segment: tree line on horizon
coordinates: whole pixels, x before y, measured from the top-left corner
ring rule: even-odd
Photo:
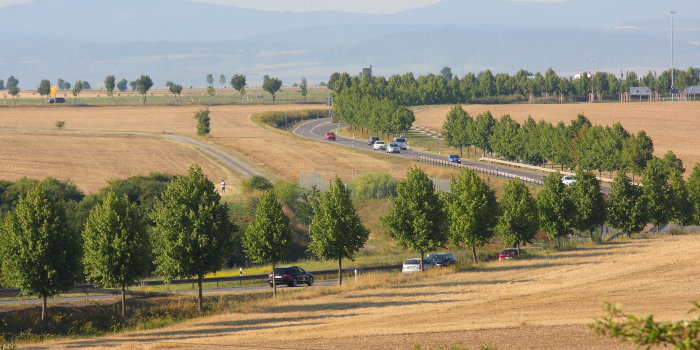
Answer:
[[[529,94],[539,97],[547,95],[553,98],[560,94],[572,99],[587,99],[591,92],[616,100],[619,93],[628,92],[631,87],[647,87],[654,91],[665,94],[671,90],[671,70],[664,71],[659,74],[650,71],[645,76],[639,76],[634,72],[620,72],[620,76],[605,72],[584,72],[576,77],[564,77],[557,75],[551,67],[543,74],[539,72],[533,74],[526,70],[520,70],[513,75],[506,73],[493,74],[489,68],[477,74],[469,73],[461,77],[452,74],[450,67],[445,67],[440,74],[429,74],[416,77],[410,72],[401,75],[395,74],[387,78],[379,76],[375,77],[364,74],[352,76],[346,72],[342,73],[336,72],[330,76],[327,86],[338,95],[348,88],[356,87],[361,91],[379,98],[387,98],[406,106],[469,103],[506,103],[520,101],[526,101]],[[674,69],[674,88],[682,90],[688,87],[700,84],[700,68],[689,67],[686,71]]]

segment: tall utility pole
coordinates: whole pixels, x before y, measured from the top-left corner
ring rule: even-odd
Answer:
[[[677,13],[674,11],[670,11],[671,19],[671,98],[673,101],[674,91],[674,67],[674,15]]]

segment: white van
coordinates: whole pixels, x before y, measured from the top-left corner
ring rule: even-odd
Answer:
[[[407,138],[403,135],[399,137],[394,137],[392,142],[399,144],[400,149],[403,150],[407,150],[408,145]]]

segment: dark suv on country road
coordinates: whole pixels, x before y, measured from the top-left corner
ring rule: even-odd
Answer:
[[[290,287],[295,287],[299,284],[306,284],[309,286],[313,285],[314,281],[314,277],[311,273],[307,272],[299,266],[283,266],[281,267],[275,267],[274,272],[275,284],[279,285],[284,284]],[[273,286],[272,277],[273,279],[273,274],[268,274],[268,282],[271,287]]]

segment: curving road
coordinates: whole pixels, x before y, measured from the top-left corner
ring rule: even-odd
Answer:
[[[326,132],[348,125],[340,123],[332,123],[330,118],[318,119],[307,122],[297,127],[293,132],[296,135],[325,142],[334,142],[332,141],[324,141],[324,137]],[[529,179],[533,181],[542,181],[541,175],[521,170],[495,165],[476,162],[462,159],[462,164],[488,171],[497,171]],[[446,161],[446,157],[429,153],[414,151],[410,150],[404,150],[400,153],[385,153],[388,155],[413,159],[419,157],[429,158],[442,161]],[[374,152],[383,152],[373,150],[372,146],[368,145],[366,140],[353,140],[348,138],[337,136],[336,144]]]

